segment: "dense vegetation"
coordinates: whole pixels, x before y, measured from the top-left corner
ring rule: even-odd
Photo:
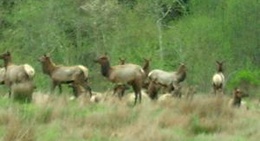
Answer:
[[[260,6],[258,0],[123,0],[0,0],[0,53],[9,50],[13,55],[13,61],[18,64],[23,63],[30,63],[36,70],[35,82],[37,86],[33,104],[24,104],[13,102],[4,95],[7,91],[6,86],[1,86],[0,107],[0,140],[11,141],[15,140],[26,141],[41,140],[45,141],[62,140],[66,141],[75,140],[138,140],[142,141],[149,140],[195,140],[256,140],[260,138],[259,129],[260,61],[259,36],[260,32],[260,17],[259,12]],[[146,101],[135,107],[128,106],[124,101],[119,101],[112,98],[103,103],[95,104],[87,103],[83,104],[77,101],[68,101],[71,91],[67,88],[63,95],[45,95],[50,87],[50,79],[42,73],[41,67],[37,59],[45,53],[50,53],[55,63],[67,65],[82,64],[87,66],[90,70],[90,84],[94,91],[104,92],[113,86],[99,74],[99,66],[93,62],[96,57],[106,52],[109,54],[112,64],[119,64],[119,57],[126,58],[126,61],[142,65],[144,57],[152,59],[151,68],[160,68],[166,70],[175,70],[181,62],[186,63],[188,70],[185,86],[196,86],[197,94],[192,101],[180,100],[175,100],[162,103],[155,103]],[[216,60],[225,61],[224,68],[224,73],[227,79],[226,88],[228,95],[234,87],[241,87],[250,94],[248,102],[249,110],[242,110],[227,108],[226,100],[230,95],[221,100],[209,97],[211,89],[211,78],[216,69]],[[43,96],[51,97],[45,101]],[[250,96],[257,96],[257,100]]]
[[[101,85],[99,82],[102,78],[97,72],[100,68],[92,61],[97,55],[108,52],[111,57],[112,64],[117,64],[119,57],[126,58],[128,62],[143,64],[142,57],[152,58],[152,68],[161,68],[167,70],[174,70],[181,61],[187,64],[189,75],[186,83],[193,85],[197,85],[200,90],[207,91],[210,89],[210,79],[216,68],[215,63],[216,60],[225,60],[225,73],[228,79],[227,86],[230,88],[240,85],[245,84],[251,88],[253,88],[260,84],[259,80],[260,54],[258,39],[260,34],[259,21],[259,5],[257,0],[246,1],[228,0],[184,0],[111,0],[105,1],[99,0],[75,0],[57,1],[47,0],[43,1],[37,0],[2,0],[0,4],[0,52],[8,50],[13,51],[15,63],[27,62],[33,65],[38,72],[36,80],[37,84],[43,88],[49,87],[46,77],[42,76],[39,64],[36,60],[41,54],[50,52],[56,63],[65,65],[76,64],[83,64],[89,67],[92,75],[92,87],[103,90],[107,88],[107,83]]]

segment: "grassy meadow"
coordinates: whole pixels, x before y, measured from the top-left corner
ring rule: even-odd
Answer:
[[[37,88],[33,95],[33,101],[29,103],[21,103],[10,100],[6,95],[8,90],[6,86],[0,86],[0,141],[7,141],[142,141],[256,141],[260,139],[260,52],[259,47],[260,27],[259,0],[0,0],[0,54],[7,51],[12,53],[12,61],[16,64],[28,63],[34,67],[36,73],[34,81]],[[181,62],[187,66],[187,77],[184,82],[184,86],[196,87],[196,92],[191,100],[187,94],[188,88],[184,88],[183,99],[172,99],[161,102],[153,102],[144,99],[142,103],[132,107],[127,98],[127,94],[121,102],[110,94],[113,85],[100,75],[100,66],[92,61],[105,52],[109,55],[112,65],[119,64],[119,57],[124,58],[129,63],[143,65],[143,58],[151,58],[151,69],[160,69],[170,71],[176,70]],[[75,65],[80,64],[89,67],[90,88],[107,96],[105,101],[98,103],[92,103],[87,100],[70,100],[72,90],[65,86],[62,94],[50,94],[50,78],[42,73],[41,65],[37,59],[45,53],[50,54],[56,65]],[[216,70],[216,61],[224,61],[224,74],[226,79],[225,88],[225,96],[221,98],[212,96],[212,86],[211,79]],[[232,90],[237,87],[247,92],[250,96],[244,99],[249,109],[233,109],[228,106],[228,101],[231,97]],[[0,60],[1,67],[4,61]]]
[[[260,135],[259,129],[260,125],[260,102],[252,99],[245,99],[247,103],[248,109],[243,109],[231,108],[227,105],[230,96],[216,97],[211,94],[204,94],[196,93],[191,100],[185,96],[181,99],[170,99],[163,101],[154,101],[144,98],[142,103],[135,106],[128,102],[128,94],[120,101],[117,97],[110,95],[110,92],[104,92],[103,95],[106,95],[106,100],[99,103],[92,103],[88,101],[80,99],[74,100],[70,100],[70,94],[50,94],[36,91],[34,95],[33,103],[20,103],[12,101],[5,96],[0,97],[0,140],[7,141],[53,141],[57,140],[68,141],[79,141],[83,140],[96,141],[102,141],[106,140],[113,141],[172,141],[214,141],[218,140],[229,141],[255,141],[259,139]]]

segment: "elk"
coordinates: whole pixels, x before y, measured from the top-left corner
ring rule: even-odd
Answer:
[[[145,79],[144,77],[142,88],[143,88],[147,89],[149,84],[149,82],[147,78],[148,74],[150,70],[150,63],[151,59],[143,58],[144,62],[143,68],[145,75]],[[126,89],[128,89],[128,87],[127,86],[123,84],[118,84],[120,85],[116,85],[114,88],[114,94],[117,93],[120,99],[122,98]],[[125,61],[126,59],[119,58],[120,62],[120,65],[124,65],[125,63]]]
[[[238,88],[235,88],[233,91],[233,97],[234,98],[230,99],[229,104],[229,106],[233,107],[237,107],[238,108],[242,106],[246,106],[242,104],[242,98],[244,97],[248,97],[249,95],[245,93]]]
[[[168,72],[163,70],[157,69],[151,71],[148,75],[148,77],[150,81],[154,81],[158,84],[164,87],[166,87],[171,90],[174,90],[175,87],[179,85],[179,84],[185,80],[186,76],[186,66],[184,64],[180,64],[180,65],[177,71],[172,72]]]
[[[124,95],[125,91],[130,88],[125,84],[118,84],[114,87],[113,91],[113,95],[117,94],[120,100],[121,100]]]
[[[90,95],[90,97],[92,96],[92,92],[89,86],[88,85],[87,81],[85,81],[85,75],[83,71],[82,71],[78,74],[76,74],[75,79],[69,86],[72,87],[73,93],[76,98],[83,94],[86,94],[87,92],[88,91]]]
[[[33,67],[28,64],[17,65],[12,63],[12,57],[10,52],[8,51],[0,55],[0,60],[1,58],[4,62],[5,73],[4,76],[4,84],[10,89],[9,92],[9,97],[12,96],[12,86],[15,84],[21,83],[25,83],[29,82],[32,83],[34,75],[35,75],[35,71]]]
[[[159,84],[156,83],[157,79],[153,80],[151,80],[148,86],[147,91],[149,97],[153,100],[158,99],[158,92],[160,87]]]
[[[86,81],[88,80],[88,68],[82,65],[69,66],[57,65],[51,60],[50,56],[49,56],[45,54],[44,55],[38,58],[38,60],[41,64],[43,73],[49,76],[51,76],[50,77],[52,81],[51,92],[53,92],[58,85],[59,89],[59,92],[62,93],[62,89],[61,84],[67,84],[71,83],[75,80],[77,75],[81,75],[80,74],[82,71],[84,75],[83,79]],[[89,88],[88,88],[89,90],[91,89]]]
[[[139,99],[140,104],[141,102],[142,97],[141,94],[141,90],[143,82],[144,76],[145,75],[143,70],[141,66],[134,64],[126,64],[122,65],[110,66],[110,62],[108,57],[107,55],[103,55],[94,61],[100,64],[101,68],[101,74],[109,80],[110,82],[118,84],[118,83],[127,84],[131,85],[134,91],[135,95],[135,100],[134,104],[138,103],[137,102],[137,99]]]
[[[216,61],[217,65],[217,72],[213,75],[212,80],[212,84],[214,92],[215,96],[216,95],[218,90],[221,90],[222,94],[223,93],[225,78],[223,72],[223,62]]]

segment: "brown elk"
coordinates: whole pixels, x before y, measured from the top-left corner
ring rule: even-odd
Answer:
[[[186,66],[184,64],[180,64],[180,65],[177,71],[172,72],[168,72],[163,70],[158,69],[152,70],[148,75],[148,79],[149,77],[150,82],[153,81],[158,84],[169,89],[172,91],[176,88],[174,87],[178,87],[178,85],[186,79]]]
[[[41,62],[43,73],[50,76],[52,83],[51,92],[53,92],[58,85],[61,94],[62,91],[61,84],[67,84],[71,83],[75,80],[77,75],[81,75],[80,74],[82,71],[84,75],[83,79],[86,81],[88,80],[88,68],[84,66],[80,65],[70,66],[56,65],[51,59],[49,55],[44,54],[43,56],[39,57],[38,61],[39,60]]]
[[[11,54],[9,51],[0,55],[0,59],[2,59],[4,60],[5,74],[5,83],[7,86],[11,86],[13,83],[17,83],[24,82],[30,80],[32,80],[35,74],[35,72],[34,68],[27,64],[17,65],[12,63],[12,59]]]
[[[148,96],[153,100],[158,99],[158,93],[160,86],[160,85],[156,83],[157,79],[153,80],[151,80],[148,86],[147,91]]]
[[[223,62],[216,61],[217,65],[217,72],[213,75],[212,80],[212,84],[214,92],[215,96],[216,95],[218,90],[221,90],[222,94],[223,93],[225,78],[223,72]]]
[[[245,106],[243,105],[242,104],[242,98],[244,97],[248,97],[249,95],[245,93],[238,88],[235,88],[233,92],[233,97],[234,98],[230,99],[229,104],[229,106],[234,107],[238,107],[238,108],[242,106]]]
[[[20,83],[25,83],[29,82],[32,83],[34,75],[35,75],[35,71],[33,67],[32,67],[28,64],[17,65],[12,63],[12,57],[10,52],[8,51],[0,55],[0,60],[1,58],[4,62],[5,71],[4,78],[4,84],[10,89],[9,94],[9,98],[12,94],[12,85]],[[35,87],[34,85],[33,87]]]
[[[142,88],[143,88],[147,89],[149,84],[149,81],[147,77],[150,70],[150,63],[151,59],[143,58],[144,62],[145,62],[143,66],[143,68],[145,75],[145,79],[144,77]],[[128,89],[128,87],[124,84],[118,84],[120,85],[116,85],[114,88],[114,94],[116,94],[117,93],[120,99],[122,98],[126,89]],[[120,62],[120,65],[124,65],[125,63],[125,61],[126,59],[119,58]]]
[[[110,66],[109,57],[108,59],[107,55],[103,55],[98,58],[98,59],[94,60],[101,65],[101,72],[104,77],[108,78],[109,81],[113,83],[118,83],[127,84],[131,85],[135,93],[135,100],[134,104],[136,104],[138,98],[139,98],[139,102],[141,102],[141,90],[143,82],[144,76],[145,75],[143,70],[141,66],[133,64],[127,64],[114,66]]]

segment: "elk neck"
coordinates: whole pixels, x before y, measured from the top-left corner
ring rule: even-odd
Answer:
[[[51,75],[52,72],[56,69],[56,65],[50,60],[46,60],[46,62],[42,63],[42,68],[44,73],[50,75]]]
[[[9,58],[5,58],[4,61],[4,66],[6,70],[8,66],[12,65],[12,60],[10,56]]]
[[[109,77],[111,66],[110,68],[110,64],[109,61],[105,61],[107,62],[103,62],[101,65],[101,72],[103,76],[108,77]]]
[[[219,65],[217,71],[218,72],[223,72],[223,67]]]

